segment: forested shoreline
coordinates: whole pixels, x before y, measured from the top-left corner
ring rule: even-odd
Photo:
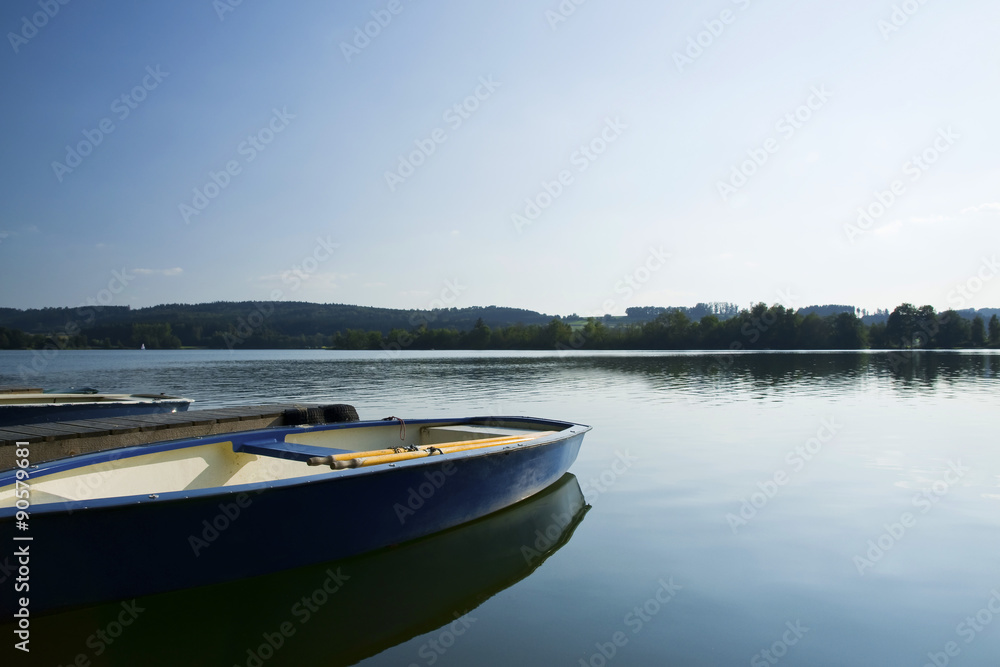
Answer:
[[[288,333],[274,304],[256,304],[252,311],[226,323],[174,317],[172,321],[112,322],[72,320],[46,333],[27,333],[19,329],[0,326],[0,349],[133,349],[142,346],[148,349],[204,348],[213,349],[311,349],[322,348],[360,350],[572,350],[576,349],[763,350],[946,349],[1000,347],[1000,322],[995,312],[988,320],[979,315],[969,318],[952,309],[938,313],[933,307],[902,304],[881,320],[868,323],[853,308],[827,315],[760,303],[751,308],[706,314],[695,320],[689,312],[708,312],[704,309],[635,309],[651,319],[554,317],[543,323],[537,321],[548,316],[511,309],[479,309],[486,313],[503,312],[509,318],[529,313],[533,323],[489,324],[486,317],[478,316],[473,326],[464,328],[447,324],[456,309],[412,313],[404,322],[410,325],[383,329],[343,326],[343,322],[312,323],[313,333]]]

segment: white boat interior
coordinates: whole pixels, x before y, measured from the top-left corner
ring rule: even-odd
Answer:
[[[163,450],[164,442],[146,446],[157,451],[107,460],[45,475],[34,470],[29,482],[31,505],[208,489],[321,475],[338,474],[325,465],[309,466],[305,462],[307,456],[369,452],[379,450],[477,441],[507,443],[520,442],[552,432],[550,424],[504,422],[501,426],[470,425],[445,422],[409,426],[393,421],[380,425],[330,429],[308,428],[286,434],[257,431],[232,434],[228,440],[219,441],[218,437],[206,438],[209,442],[199,445],[196,440],[187,442],[189,446]],[[14,484],[0,487],[0,508],[14,507],[16,499]]]

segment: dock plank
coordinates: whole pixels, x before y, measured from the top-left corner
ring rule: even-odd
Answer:
[[[75,428],[62,425],[55,423],[41,423],[26,425],[33,428],[37,428],[43,430],[48,433],[53,435],[57,440],[81,437],[81,431]],[[25,428],[19,425],[9,427],[16,431]]]
[[[113,418],[101,418],[103,419],[84,420],[80,420],[76,422],[60,422],[70,424],[80,424],[84,426],[105,430],[112,433],[123,434],[137,432],[141,429],[136,425],[129,425],[122,423],[112,421]]]
[[[207,410],[205,411],[198,411],[205,418],[210,418],[219,423],[227,423],[237,421],[240,419],[238,413],[228,412],[221,410]]]
[[[26,435],[22,433],[14,432],[4,429],[6,430],[0,430],[0,440],[6,445],[14,446],[17,441],[40,442],[44,440],[41,436],[33,435]]]
[[[154,431],[168,429],[169,425],[161,422],[157,422],[148,417],[140,415],[124,418],[115,418],[114,422],[120,419],[122,424],[128,426],[133,425],[137,425],[141,431]]]
[[[7,430],[12,433],[39,437],[46,441],[51,441],[56,440],[58,435],[64,435],[66,432],[60,430],[47,428],[37,425],[17,425],[5,427]]]
[[[172,414],[165,415],[152,415],[142,418],[148,424],[160,424],[167,428],[178,428],[186,426],[192,426],[195,422],[190,418]]]
[[[74,421],[55,422],[54,424],[63,427],[73,428],[81,433],[81,437],[90,437],[108,435],[112,432],[112,427],[103,425],[99,420],[80,420]]]

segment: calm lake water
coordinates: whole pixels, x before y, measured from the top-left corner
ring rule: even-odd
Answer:
[[[724,665],[997,665],[1000,660],[1000,353],[861,354],[770,353],[727,355],[660,353],[411,353],[399,355],[318,351],[219,351],[61,352],[24,379],[16,369],[32,362],[32,352],[0,352],[0,384],[27,382],[49,388],[92,386],[103,390],[177,393],[197,400],[194,408],[291,401],[348,402],[365,418],[499,414],[549,417],[593,425],[570,476],[537,498],[469,526],[369,556],[222,586],[140,599],[130,609],[117,604],[35,620],[31,664],[70,665],[82,655],[93,665],[398,665],[483,666]],[[296,603],[339,572],[341,588],[308,616]],[[123,615],[132,623],[108,644],[97,637]],[[317,528],[346,508],[317,513]]]

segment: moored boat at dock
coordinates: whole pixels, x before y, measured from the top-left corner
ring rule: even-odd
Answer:
[[[0,474],[0,539],[31,537],[32,613],[239,579],[355,555],[429,535],[485,516],[538,493],[561,477],[575,460],[588,426],[530,417],[476,417],[456,419],[383,420],[272,428],[113,449],[18,468]],[[30,493],[27,528],[14,531],[21,487]],[[13,613],[11,597],[2,598],[3,613]],[[27,477],[19,488],[16,477]]]
[[[87,389],[46,392],[39,388],[13,388],[8,390],[0,390],[0,427],[16,425],[26,425],[75,420],[123,417],[186,411],[193,401],[191,399],[163,394],[123,394],[101,393],[94,389]]]

